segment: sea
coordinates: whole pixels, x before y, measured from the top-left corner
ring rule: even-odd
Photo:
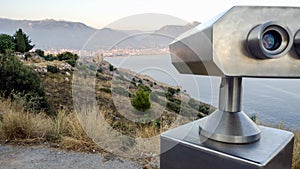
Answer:
[[[242,98],[243,111],[250,116],[256,115],[259,122],[269,125],[277,125],[282,124],[286,127],[292,129],[298,129],[300,126],[300,79],[279,79],[247,78],[243,78],[243,100]],[[188,75],[180,74],[172,64],[170,55],[167,54],[163,55],[151,55],[115,57],[106,57],[105,60],[118,68],[122,68],[129,69],[140,74],[148,75],[158,81],[175,86],[180,86],[192,97],[203,102],[213,105],[217,107],[218,103],[219,87],[221,78],[217,77],[193,75]]]

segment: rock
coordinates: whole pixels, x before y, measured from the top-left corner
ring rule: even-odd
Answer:
[[[70,76],[72,75],[68,72],[66,72],[67,77],[68,76]]]
[[[34,68],[35,72],[42,73],[47,73],[47,68],[39,67],[35,69]]]
[[[66,63],[61,63],[61,69],[64,70],[70,70],[68,71],[72,70],[72,66],[70,64]]]
[[[65,81],[69,82],[69,78],[67,77],[66,76]]]

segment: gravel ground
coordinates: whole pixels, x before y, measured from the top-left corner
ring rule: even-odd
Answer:
[[[74,152],[67,151],[56,149],[51,148],[35,147],[22,147],[8,146],[0,146],[0,169],[62,169],[122,169],[137,169],[142,167],[134,162],[128,160],[122,159],[108,160],[102,156],[98,154],[93,154]]]

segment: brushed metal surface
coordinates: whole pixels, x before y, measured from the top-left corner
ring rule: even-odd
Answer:
[[[228,112],[240,112],[242,109],[242,78],[240,77],[222,77],[219,94],[219,110],[225,111]]]
[[[201,121],[199,123],[199,135],[205,137],[202,139],[206,139],[206,138],[221,142],[230,143],[240,143],[238,144],[247,143],[251,143],[259,140],[261,131],[251,119],[243,112],[227,112],[218,110],[206,117]]]
[[[219,108],[214,112],[208,116],[203,119],[199,125],[199,134],[206,138],[222,142],[231,143],[250,143],[256,141],[260,139],[260,131],[256,125],[242,110],[242,77],[222,77],[219,94]]]
[[[246,44],[247,37],[251,30],[259,25],[271,22],[279,23],[290,30],[292,37],[294,37],[300,28],[300,22],[297,21],[300,14],[300,8],[294,7],[278,7],[256,6],[235,6],[219,16],[215,18],[210,22],[202,24],[195,28],[179,36],[175,41],[170,44],[170,50],[172,58],[172,62],[179,72],[189,74],[220,76],[256,77],[289,78],[300,78],[300,59],[295,49],[299,52],[299,43],[297,43],[281,57],[272,59],[261,59],[254,56],[249,50]],[[293,44],[293,39],[289,42]],[[297,40],[299,36],[297,33]]]
[[[248,144],[229,144],[218,142],[211,140],[202,140],[198,133],[198,125],[203,119],[198,120],[168,131],[161,134],[161,161],[160,159],[161,169],[291,169],[294,135],[290,132],[272,128],[261,126],[259,126],[261,133],[261,138],[259,141]]]

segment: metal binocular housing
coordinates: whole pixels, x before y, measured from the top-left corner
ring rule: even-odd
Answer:
[[[200,135],[217,141],[229,143],[247,143],[254,142],[260,139],[260,130],[245,114],[242,110],[241,102],[242,94],[242,77],[270,78],[300,78],[300,23],[297,19],[300,15],[300,9],[292,7],[277,7],[235,6],[214,18],[209,22],[200,25],[184,33],[174,40],[169,46],[172,60],[172,63],[180,73],[187,74],[217,76],[223,77],[220,87],[219,105],[218,110],[202,120],[199,125],[199,129]]]

